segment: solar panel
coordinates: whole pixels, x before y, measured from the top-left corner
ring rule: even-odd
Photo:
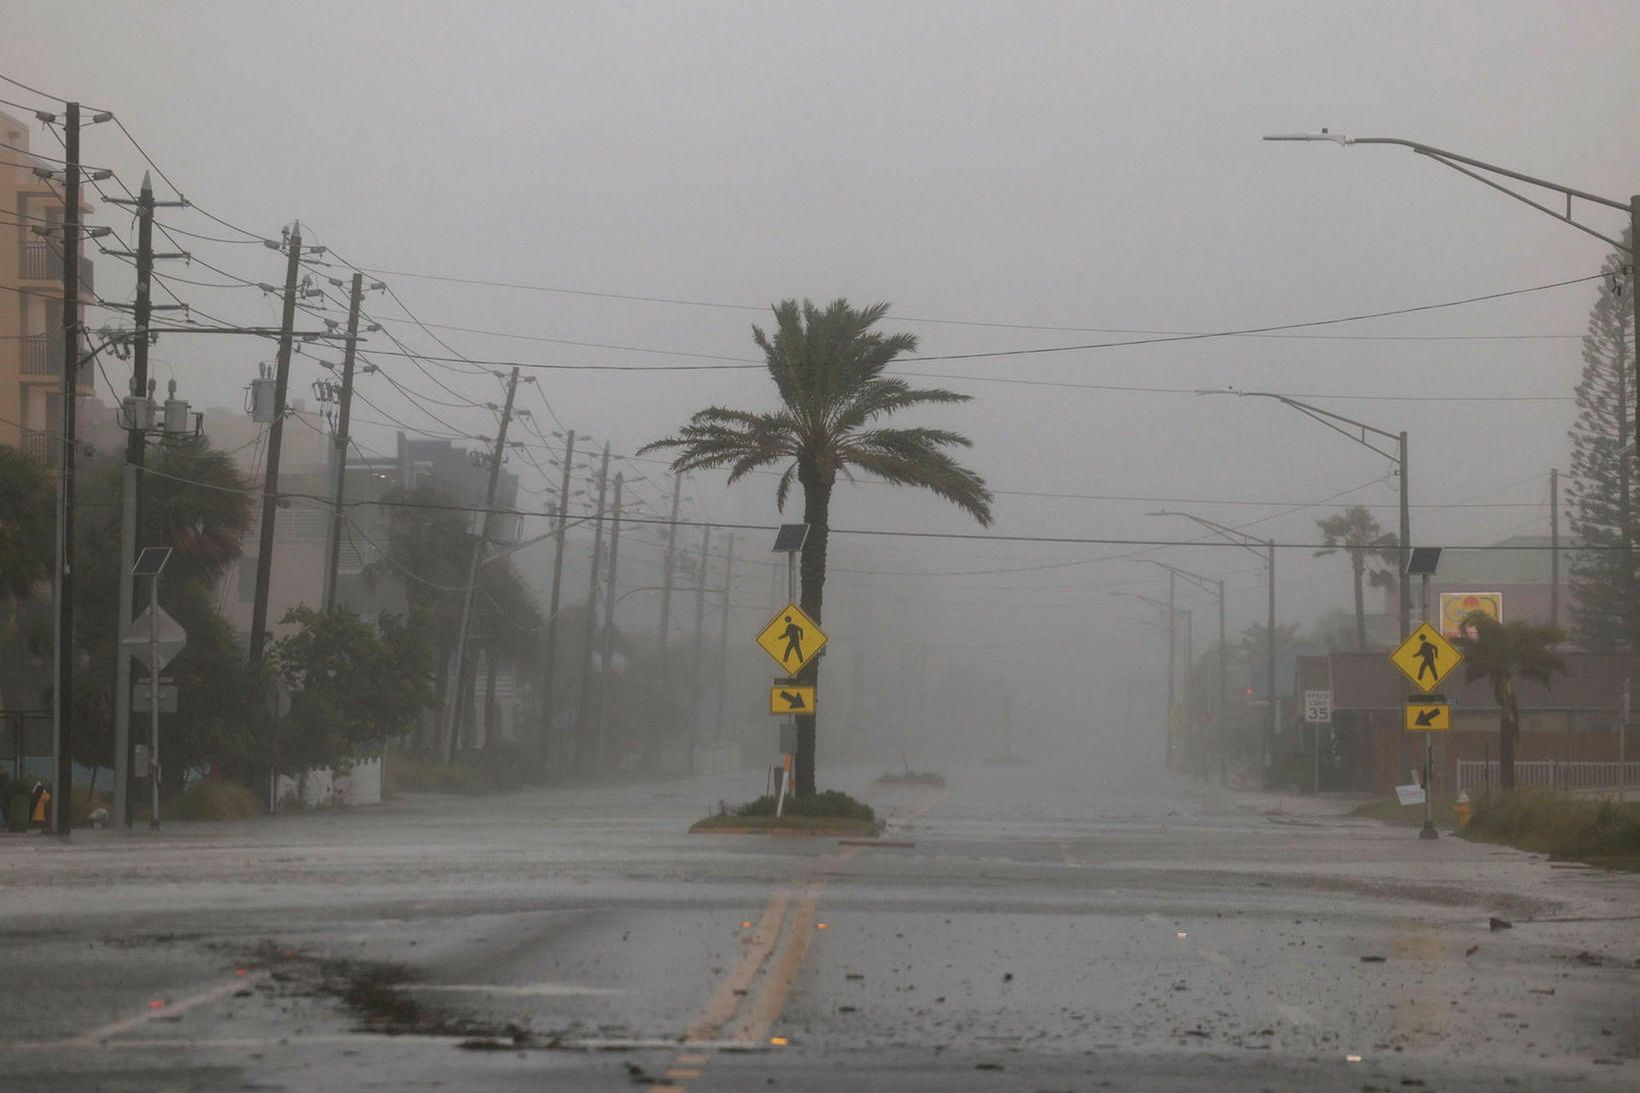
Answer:
[[[772,552],[797,552],[803,548],[810,526],[806,524],[784,524],[779,527]]]
[[[1406,572],[1410,576],[1424,576],[1433,575],[1437,570],[1442,550],[1438,547],[1415,547],[1411,550]]]
[[[155,577],[159,575],[167,563],[172,552],[172,548],[158,547],[142,548],[131,573],[135,577]]]

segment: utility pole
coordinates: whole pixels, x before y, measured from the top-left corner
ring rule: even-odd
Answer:
[[[550,591],[549,611],[544,642],[544,661],[542,675],[542,711],[538,756],[544,769],[551,762],[553,695],[563,562],[576,434],[574,430],[567,431],[557,512],[554,558]]]
[[[716,730],[713,741],[721,744],[723,736],[727,685],[727,660],[734,553],[734,534],[731,529],[728,536],[723,590],[719,645],[718,682],[716,700]]]
[[[663,687],[667,687],[667,648],[670,632],[670,609],[673,586],[677,524],[682,478],[681,472],[674,475],[666,548],[663,570],[659,628],[658,673]]]
[[[594,759],[589,729],[590,676],[592,663],[592,645],[596,628],[596,608],[602,552],[603,520],[610,454],[608,442],[604,446],[598,478],[598,493],[594,521],[594,541],[590,572],[589,592],[585,607],[585,619],[581,660],[581,677],[575,723],[575,770],[584,776],[590,774]]]
[[[1167,691],[1166,718],[1164,732],[1164,769],[1171,769],[1172,745],[1176,707],[1176,696],[1177,676],[1175,660],[1176,641],[1175,628],[1177,615],[1176,606],[1176,574],[1170,569],[1167,609]]]
[[[137,277],[133,310],[133,371],[130,386],[130,398],[140,401],[149,395],[148,361],[152,309],[151,282],[155,258],[184,258],[184,253],[156,255],[151,247],[154,210],[159,207],[182,207],[185,201],[156,202],[149,173],[145,173],[137,199],[108,198],[107,204],[134,205],[138,216],[138,244],[136,253],[108,252],[135,259]],[[128,435],[123,473],[118,630],[121,635],[133,618],[134,594],[132,570],[136,555],[136,541],[139,535],[145,453],[144,422],[127,414]],[[115,823],[128,828],[132,825],[133,802],[130,792],[131,725],[131,655],[122,647],[117,646],[115,700],[114,809]]]
[[[1268,589],[1267,618],[1267,688],[1268,710],[1262,753],[1261,785],[1267,785],[1270,777],[1274,738],[1278,729],[1280,713],[1276,689],[1276,665],[1277,649],[1276,626],[1276,577],[1275,573],[1276,545],[1275,540],[1270,540],[1267,545]]]
[[[67,837],[71,832],[72,812],[74,633],[73,600],[75,465],[78,450],[76,412],[80,337],[79,262],[81,217],[80,202],[80,105],[76,102],[66,103],[65,132],[65,205],[63,223],[62,281],[63,357],[61,389],[61,433],[56,590],[57,608],[55,652],[56,686],[54,690],[55,735],[55,787],[52,797],[53,833]]]
[[[260,668],[264,652],[272,564],[283,424],[285,413],[302,247],[299,220],[287,238],[288,260],[274,390],[274,415],[269,427],[265,477],[263,491],[255,592],[249,642],[249,663],[254,668]]]
[[[1560,587],[1560,541],[1559,537],[1558,468],[1552,468],[1550,474],[1550,521],[1551,543],[1551,573],[1549,619],[1549,624],[1553,627],[1559,627]]]
[[[450,701],[447,714],[446,764],[453,761],[457,745],[464,702],[463,684],[466,647],[469,637],[476,586],[485,549],[490,536],[494,502],[506,448],[506,438],[514,404],[520,369],[515,365],[511,372],[489,469],[484,508],[479,524],[479,534],[474,544],[465,592],[452,673],[449,683]]]
[[[697,770],[696,754],[698,743],[702,693],[705,593],[709,570],[709,552],[711,536],[711,526],[706,524],[703,528],[700,569],[696,586],[694,660],[691,693],[693,700],[691,709],[689,739],[688,772],[692,777]]]
[[[1217,702],[1215,714],[1215,731],[1220,785],[1227,785],[1227,762],[1225,742],[1225,724],[1227,717],[1226,638],[1226,613],[1223,578],[1217,581],[1218,609],[1217,682]]]
[[[612,668],[614,625],[614,612],[617,598],[618,556],[622,509],[622,498],[624,474],[617,472],[614,482],[608,580],[606,585],[602,660],[596,765],[600,774],[607,770],[607,749],[609,682]]]
[[[346,462],[349,443],[350,411],[361,301],[364,289],[362,273],[355,272],[352,277],[347,334],[344,351],[343,372],[334,445],[336,463],[328,560],[324,590],[324,610],[327,614],[335,611],[341,545]]]

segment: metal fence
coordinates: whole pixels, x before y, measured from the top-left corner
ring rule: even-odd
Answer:
[[[1514,765],[1517,788],[1555,788],[1569,790],[1613,789],[1620,787],[1640,787],[1640,762],[1618,762],[1536,760],[1517,761]],[[1458,791],[1465,792],[1500,785],[1500,765],[1497,760],[1461,760],[1457,762]]]

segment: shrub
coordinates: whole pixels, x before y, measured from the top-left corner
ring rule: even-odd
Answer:
[[[852,819],[875,822],[875,813],[870,806],[838,790],[828,790],[805,796],[789,797],[782,811],[784,815]],[[733,814],[740,816],[774,816],[776,807],[776,798],[770,794],[732,809]]]
[[[445,764],[436,760],[391,751],[385,760],[384,796],[391,797],[402,793],[413,792],[476,794],[484,790],[486,782],[482,771],[464,764]]]
[[[265,810],[259,797],[241,784],[224,778],[208,778],[194,785],[162,809],[162,816],[179,820],[245,820],[257,817]]]

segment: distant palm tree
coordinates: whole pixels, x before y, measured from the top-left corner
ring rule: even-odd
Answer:
[[[1357,648],[1365,652],[1367,645],[1364,596],[1364,583],[1378,588],[1394,585],[1399,564],[1398,537],[1393,533],[1386,533],[1365,506],[1355,506],[1316,522],[1324,537],[1325,546],[1316,552],[1317,558],[1341,551],[1347,553],[1352,564]]]
[[[1565,640],[1564,631],[1550,625],[1519,621],[1502,623],[1480,610],[1465,616],[1461,626],[1464,634],[1454,641],[1465,657],[1464,668],[1466,681],[1471,682],[1484,678],[1490,681],[1494,697],[1500,708],[1500,784],[1505,791],[1515,788],[1515,745],[1519,737],[1520,721],[1515,682],[1517,675],[1549,686],[1553,674],[1565,670],[1564,662],[1553,650],[1553,646]]]
[[[894,484],[925,488],[960,507],[984,526],[990,526],[992,495],[981,477],[956,462],[945,449],[972,445],[962,434],[934,428],[884,428],[879,420],[918,405],[964,402],[970,397],[942,389],[913,389],[901,379],[882,375],[894,358],[916,348],[916,337],[904,333],[885,335],[871,329],[888,311],[885,303],[857,309],[840,299],[823,308],[787,299],[772,308],[776,323],[772,336],[754,325],[753,334],[783,405],[770,413],[712,407],[698,411],[676,435],[650,444],[644,450],[675,449],[674,472],[728,466],[730,484],[760,467],[785,463],[775,496],[782,511],[794,480],[804,488],[804,520],[811,529],[801,557],[801,608],[821,622],[832,494],[839,472],[850,479],[852,467]],[[799,716],[795,767],[796,793],[814,793],[815,717]],[[818,681],[818,662],[812,662],[800,675],[806,683]]]

